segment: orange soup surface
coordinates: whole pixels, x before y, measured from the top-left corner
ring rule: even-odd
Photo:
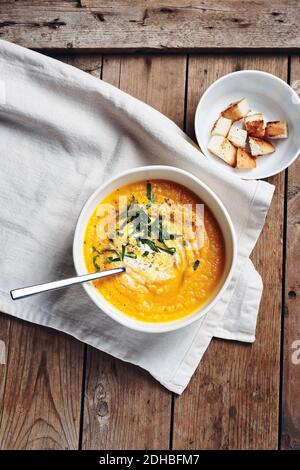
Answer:
[[[88,272],[110,269],[114,267],[125,266],[127,272],[93,282],[95,286],[106,300],[126,315],[143,322],[164,322],[173,321],[190,314],[209,301],[217,289],[224,271],[225,259],[225,247],[222,233],[216,220],[207,206],[201,209],[202,200],[186,188],[176,183],[164,180],[152,180],[135,182],[119,188],[107,196],[98,206],[88,222],[84,242],[84,257]]]

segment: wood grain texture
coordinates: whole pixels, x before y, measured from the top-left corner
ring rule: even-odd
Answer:
[[[182,0],[106,0],[51,1],[25,0],[21,1],[5,0],[0,3],[0,38],[34,49],[76,49],[109,51],[160,50],[158,51],[183,50],[196,51],[219,48],[226,49],[285,49],[290,48],[299,49],[300,41],[300,34],[298,26],[299,8],[299,1],[263,0],[251,4],[248,0]]]
[[[7,366],[0,365],[2,378],[1,383],[0,426],[0,449],[76,449],[78,445],[82,372],[83,345],[67,336],[49,329],[30,324],[11,318],[9,329],[6,336],[7,356]]]
[[[284,173],[268,180],[276,185],[276,190],[263,232],[256,246],[252,258],[263,279],[264,289],[257,329],[256,342],[250,345],[214,340],[208,349],[186,392],[175,400],[174,417],[173,448],[178,449],[276,449],[278,442],[280,355],[281,303],[282,287],[282,237],[284,186]],[[231,71],[247,68],[265,70],[287,80],[287,57],[277,57],[191,56],[189,61],[187,127],[193,136],[193,117],[198,99],[210,83],[219,77]]]
[[[300,158],[288,169],[287,232],[286,259],[285,313],[284,318],[284,350],[283,373],[283,387],[282,432],[281,447],[284,449],[300,449],[300,314],[300,239]],[[291,82],[296,90],[300,93],[300,56],[292,57],[291,66]]]
[[[83,438],[83,449],[168,449],[169,445],[171,414],[171,394],[158,384],[145,372],[132,365],[121,362],[92,348],[88,348],[87,365],[87,377],[85,395]],[[105,57],[103,65],[103,78],[107,81],[153,106],[167,115],[182,127],[184,116],[185,79],[186,65],[186,56],[154,56],[148,55],[144,57],[109,56]]]

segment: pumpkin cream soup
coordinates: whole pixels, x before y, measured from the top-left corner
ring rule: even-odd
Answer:
[[[172,321],[191,314],[209,300],[216,290],[224,270],[225,258],[225,249],[223,236],[216,220],[210,211],[195,194],[179,184],[164,180],[153,180],[136,182],[119,188],[107,196],[98,206],[88,222],[84,243],[84,256],[88,272],[94,272],[124,265],[126,269],[126,273],[98,280],[93,283],[105,299],[118,309],[129,316],[144,322],[163,322]]]

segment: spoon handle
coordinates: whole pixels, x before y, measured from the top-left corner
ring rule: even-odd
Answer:
[[[31,296],[40,293],[55,290],[66,287],[81,283],[95,280],[115,274],[121,273],[125,271],[125,267],[121,267],[113,269],[95,273],[83,275],[57,281],[42,284],[15,289],[10,291],[10,294],[13,300],[15,300]]]

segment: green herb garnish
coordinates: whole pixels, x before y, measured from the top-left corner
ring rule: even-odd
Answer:
[[[183,236],[179,234],[169,234],[169,236],[170,240],[174,240],[178,238],[180,238]]]
[[[198,269],[198,268],[200,264],[200,261],[198,260],[196,260],[193,265],[194,272],[195,271]]]
[[[145,252],[141,255],[144,257],[148,256],[149,255],[149,251],[143,251]]]
[[[136,202],[135,196],[132,196],[130,203],[127,206],[125,210],[120,213],[120,218],[127,217],[128,214],[134,206]]]
[[[107,248],[101,249],[100,253],[98,250],[99,255],[100,254],[109,253],[114,253],[118,255],[118,251],[116,249],[110,248],[109,247]]]
[[[137,201],[136,200],[134,195],[133,195],[131,200],[128,206],[127,207],[127,213],[131,211],[132,207],[133,208]]]
[[[150,202],[152,195],[152,187],[151,182],[147,182],[147,197]]]
[[[176,252],[176,248],[174,247],[169,247],[164,243],[166,242],[159,242],[164,246],[156,245],[152,240],[146,239],[140,239],[141,242],[148,245],[151,249],[153,251],[157,253],[158,253],[161,251],[167,252],[167,253],[172,255]]]
[[[98,253],[97,255],[95,255],[92,259],[93,264],[96,270],[96,271],[100,271],[101,269],[97,262],[97,258],[99,257]]]
[[[138,211],[137,213],[126,218],[122,223],[120,227],[120,229],[126,228],[125,227],[125,226],[132,222],[134,220],[139,217],[140,213]]]
[[[150,202],[146,204],[146,208],[149,209],[151,206],[156,200],[156,196],[154,195],[152,195]]]

